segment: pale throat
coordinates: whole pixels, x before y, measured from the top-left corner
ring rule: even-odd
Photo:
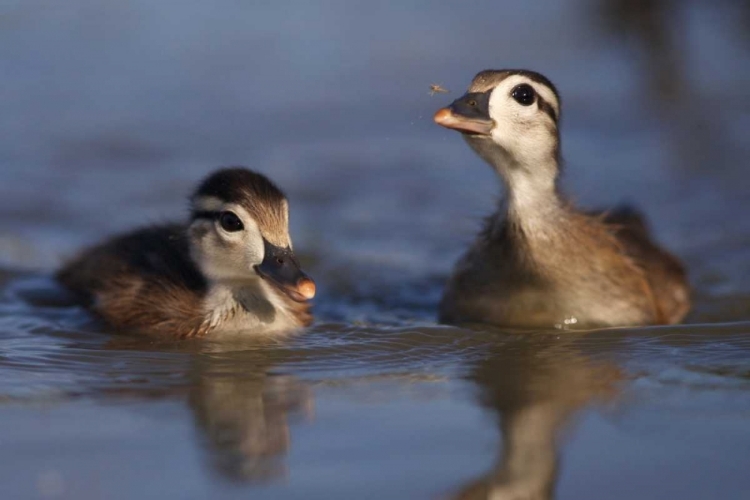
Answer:
[[[488,139],[467,138],[467,141],[474,151],[488,163],[498,174],[502,178],[506,188],[506,207],[510,215],[522,218],[532,218],[543,217],[551,212],[557,211],[562,204],[558,190],[557,183],[559,168],[557,159],[553,151],[521,156],[512,154]]]
[[[204,300],[204,306],[207,320],[212,327],[216,327],[231,322],[238,326],[253,327],[264,325],[269,326],[277,323],[284,315],[283,306],[273,292],[262,280],[213,282]]]
[[[560,199],[557,187],[557,178],[555,174],[556,166],[551,165],[549,170],[531,173],[523,167],[514,169],[506,170],[501,174],[507,187],[507,194],[508,208],[520,216],[527,216],[542,215],[558,209],[560,205]]]

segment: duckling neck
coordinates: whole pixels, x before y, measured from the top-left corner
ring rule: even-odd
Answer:
[[[529,158],[519,158],[509,153],[503,148],[486,139],[467,140],[470,145],[500,176],[506,188],[506,198],[498,216],[508,219],[522,227],[529,226],[537,226],[544,223],[551,224],[555,214],[564,211],[565,204],[559,192],[558,185],[559,161],[555,153],[536,155]]]
[[[520,222],[531,221],[538,219],[549,220],[549,216],[560,211],[564,205],[557,187],[556,179],[543,179],[530,175],[525,171],[511,171],[502,176],[507,192],[507,212],[508,216]]]

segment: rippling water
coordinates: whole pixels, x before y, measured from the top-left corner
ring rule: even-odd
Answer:
[[[0,424],[0,498],[623,498],[745,498],[749,489],[750,329],[750,199],[747,187],[750,117],[750,12],[743,2],[570,0],[551,5],[487,1],[465,4],[410,1],[396,3],[298,2],[260,6],[225,0],[209,3],[131,1],[118,3],[31,0],[0,5],[0,98]],[[658,239],[686,261],[695,290],[695,307],[684,326],[525,333],[480,328],[464,329],[435,325],[436,304],[450,268],[496,200],[499,188],[492,175],[456,135],[431,124],[431,113],[457,96],[480,68],[521,66],[543,72],[557,84],[564,101],[563,143],[567,191],[584,207],[630,202],[644,210]],[[294,339],[163,342],[108,334],[79,308],[67,303],[50,276],[59,262],[87,243],[136,225],[185,216],[185,196],[216,165],[247,164],[272,176],[290,195],[294,244],[319,285],[316,326]],[[448,87],[450,94],[428,95],[432,82]]]

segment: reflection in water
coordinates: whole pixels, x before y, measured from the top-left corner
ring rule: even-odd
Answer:
[[[252,367],[245,373],[222,373],[220,367],[212,365],[211,357],[203,357],[197,361],[193,371],[195,379],[190,391],[189,404],[194,414],[197,426],[205,436],[213,464],[221,474],[230,479],[239,480],[264,481],[282,476],[286,473],[283,457],[290,447],[289,416],[298,413],[309,414],[312,407],[312,395],[307,386],[292,376],[272,376],[265,373],[265,367]]]
[[[666,464],[683,475],[702,468],[702,463],[713,461],[714,467],[692,483],[706,488],[729,479],[728,492],[746,491],[747,416],[750,405],[747,364],[750,343],[747,323],[622,329],[583,333],[521,334],[433,326],[394,328],[323,324],[287,341],[218,340],[164,341],[79,331],[44,333],[69,321],[64,307],[54,316],[51,308],[34,312],[35,319],[54,318],[54,322],[24,322],[5,329],[0,351],[0,404],[5,419],[3,484],[16,489],[2,498],[25,498],[49,477],[60,478],[72,498],[85,498],[97,473],[106,489],[137,497],[146,484],[162,498],[187,498],[191,494],[214,498],[356,498],[360,495],[387,498],[427,498],[429,493],[450,490],[457,499],[550,498],[557,494],[572,498],[609,497],[579,493],[623,488],[619,465],[637,456],[631,471],[643,490],[672,493],[683,481],[651,475],[651,464]],[[561,463],[561,434],[587,406],[614,398],[620,388],[621,369],[640,381],[624,385],[630,396],[621,417],[629,432],[610,425],[592,434],[592,425],[581,425],[576,432],[576,459]],[[325,407],[313,428],[294,436],[295,420],[310,414],[313,400],[309,384],[322,388],[316,404]],[[503,438],[494,463],[476,452],[496,426]],[[477,421],[476,403],[464,395],[476,386],[480,404],[496,418]],[[291,445],[296,447],[293,473],[285,485],[267,484],[284,476]],[[425,405],[425,385],[413,381],[441,381]],[[470,481],[466,476],[479,462],[488,472]],[[409,388],[394,399],[392,381],[405,382]],[[690,443],[680,443],[685,432],[694,434]],[[670,432],[654,434],[653,425]],[[380,494],[385,485],[395,494]]]
[[[318,399],[332,419],[319,418],[306,447],[290,425],[312,406],[309,385],[276,372],[347,383],[354,377],[399,373],[448,376],[449,385],[466,366],[504,440],[494,463],[462,452],[466,467],[440,484],[460,486],[456,498],[542,498],[565,492],[569,498],[626,498],[633,481],[653,497],[709,498],[719,484],[728,498],[747,491],[749,324],[689,326],[601,334],[625,339],[610,350],[631,373],[646,374],[622,420],[627,429],[579,425],[575,437],[585,456],[561,463],[561,435],[587,407],[616,393],[619,370],[573,348],[513,341],[442,327],[412,328],[414,321],[431,322],[447,270],[496,191],[485,168],[465,166],[466,146],[434,129],[429,118],[442,96],[427,96],[427,84],[439,81],[456,92],[477,69],[515,63],[551,72],[569,97],[579,152],[591,181],[578,184],[578,192],[589,197],[611,184],[610,174],[660,181],[628,183],[662,220],[658,234],[702,276],[699,321],[729,321],[749,317],[747,205],[747,85],[750,2],[681,2],[677,0],[590,0],[555,4],[484,2],[481,12],[440,3],[408,2],[395,8],[343,2],[326,9],[308,2],[294,2],[295,8],[237,2],[73,2],[52,10],[43,2],[20,2],[3,12],[2,46],[15,47],[0,61],[8,110],[0,118],[4,140],[0,178],[0,262],[50,268],[86,241],[152,218],[179,216],[181,194],[211,165],[249,163],[277,175],[299,212],[293,223],[299,246],[312,250],[312,270],[324,277],[319,315],[346,325],[324,329],[290,347],[227,346],[222,352],[191,344],[101,348],[107,340],[80,310],[24,305],[20,299],[0,297],[0,407],[3,411],[1,498],[37,498],[36,483],[65,483],[71,499],[96,496],[97,486],[110,497],[209,498],[335,498],[378,497],[375,485],[434,486],[433,466],[452,471],[456,455],[430,453],[434,449],[450,449],[457,440],[484,442],[487,422],[475,425],[475,402],[449,391],[435,399],[442,417],[433,421],[434,408],[406,398],[391,401],[377,426],[354,425],[381,407],[379,402],[362,406],[351,394],[367,396],[383,387],[368,383],[354,391],[331,385],[332,399]],[[584,19],[592,5],[601,6],[618,35],[609,46],[590,32],[603,24]],[[294,476],[284,488],[252,486],[283,475],[289,446],[296,446]],[[632,93],[615,91],[633,77],[641,83]],[[18,295],[44,295],[34,283]],[[354,443],[347,455],[329,443]],[[231,480],[251,483],[248,488],[225,487]],[[598,169],[603,151],[612,171]],[[632,467],[625,479],[619,466],[627,459]],[[652,466],[668,467],[672,474],[653,474]],[[488,470],[473,480],[462,470]],[[193,461],[196,433],[203,446]],[[663,169],[671,155],[679,169]],[[355,329],[358,320],[381,325]],[[610,446],[633,441],[630,451]],[[15,277],[0,271],[0,283]]]
[[[284,342],[277,339],[240,339],[211,342],[203,339],[157,342],[147,339],[125,336],[112,338],[106,346],[112,350],[146,352],[156,350],[188,354],[189,358],[183,385],[169,390],[172,395],[182,395],[187,388],[187,405],[192,413],[199,439],[203,445],[211,468],[226,479],[244,482],[268,482],[285,476],[287,471],[284,459],[291,445],[289,426],[294,417],[311,418],[313,411],[313,394],[307,384],[292,375],[276,375],[269,372],[286,358],[287,351]]]
[[[553,497],[559,465],[558,441],[561,433],[577,411],[597,400],[611,399],[616,395],[622,375],[618,367],[608,362],[595,361],[564,345],[540,343],[524,339],[516,345],[494,350],[489,357],[475,365],[469,377],[480,386],[482,404],[496,412],[499,418],[503,444],[497,463],[489,473],[465,486],[454,498],[463,500],[494,499],[545,499]]]

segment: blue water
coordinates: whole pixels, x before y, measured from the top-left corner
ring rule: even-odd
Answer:
[[[609,498],[748,498],[750,433],[750,224],[747,179],[750,119],[750,12],[743,2],[640,2],[640,10],[625,0],[569,0],[555,4],[489,2],[288,2],[260,6],[226,0],[209,3],[135,0],[121,3],[23,1],[0,5],[0,306],[0,498],[269,498]],[[500,195],[499,182],[456,134],[432,124],[432,113],[460,95],[481,68],[526,67],[550,76],[562,94],[566,191],[583,207],[633,203],[645,213],[658,240],[685,260],[695,291],[695,306],[684,326],[575,332],[519,333],[491,329],[462,329],[435,325],[436,304],[450,269]],[[285,189],[291,204],[292,238],[318,288],[315,327],[288,341],[156,341],[111,335],[81,309],[62,302],[50,272],[85,244],[138,225],[185,217],[187,196],[198,179],[219,165],[243,164],[267,173]],[[452,91],[430,97],[433,82]]]

